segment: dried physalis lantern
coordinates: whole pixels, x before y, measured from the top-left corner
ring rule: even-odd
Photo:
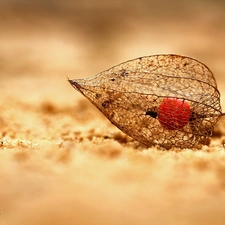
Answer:
[[[199,148],[204,144],[208,144],[211,135],[214,127],[222,113],[220,103],[220,94],[217,88],[215,79],[211,71],[202,63],[192,58],[176,55],[155,55],[153,56],[143,57],[128,61],[120,64],[100,73],[94,77],[82,79],[69,80],[70,84],[81,93],[92,103],[115,125],[122,131],[136,140],[148,146],[156,145],[168,149],[173,147],[182,148]]]

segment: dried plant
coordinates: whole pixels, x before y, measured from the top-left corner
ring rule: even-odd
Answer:
[[[169,54],[171,55],[157,55],[142,57],[119,64],[90,78],[82,79],[69,80],[70,84],[81,93],[93,104],[115,125],[122,131],[136,140],[148,146],[156,145],[168,149],[173,147],[182,148],[201,148],[202,144],[208,144],[211,135],[214,127],[222,113],[220,103],[220,94],[218,90],[214,76],[207,66],[196,60],[188,57]]]

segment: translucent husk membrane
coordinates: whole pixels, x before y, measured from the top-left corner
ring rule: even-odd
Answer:
[[[91,102],[115,125],[122,131],[136,140],[148,146],[156,145],[168,149],[173,147],[182,148],[201,148],[202,144],[208,144],[214,127],[221,115],[220,96],[214,76],[207,66],[196,60],[191,58],[177,55],[154,55],[127,61],[102,72],[91,78],[70,80],[69,81],[74,88],[80,92]],[[180,99],[190,106],[190,115],[189,122],[184,126],[178,129],[170,129],[165,125],[163,127],[159,120],[159,107],[167,98]],[[170,112],[169,120],[178,116]]]

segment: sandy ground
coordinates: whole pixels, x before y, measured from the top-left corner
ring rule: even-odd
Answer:
[[[67,78],[79,78],[91,76],[121,62],[141,56],[164,53],[174,53],[193,57],[203,62],[214,72],[221,95],[221,106],[225,109],[225,43],[225,6],[223,1],[192,1],[185,3],[174,1],[167,3],[163,1],[89,1],[37,1],[32,4],[25,1],[1,1],[0,42],[0,96],[0,138],[0,225],[53,224],[102,224],[133,225],[140,224],[195,225],[224,224],[225,216],[225,119],[221,118],[215,129],[215,133],[209,146],[205,146],[199,151],[188,149],[180,151],[164,151],[153,148],[146,148],[121,132],[114,126],[87,100],[69,85]]]

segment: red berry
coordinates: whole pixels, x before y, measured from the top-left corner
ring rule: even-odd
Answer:
[[[161,125],[165,128],[169,130],[177,130],[181,129],[186,125],[187,125],[190,120],[190,116],[191,112],[189,104],[183,99],[171,98],[165,98],[159,107],[158,118],[158,119]]]

